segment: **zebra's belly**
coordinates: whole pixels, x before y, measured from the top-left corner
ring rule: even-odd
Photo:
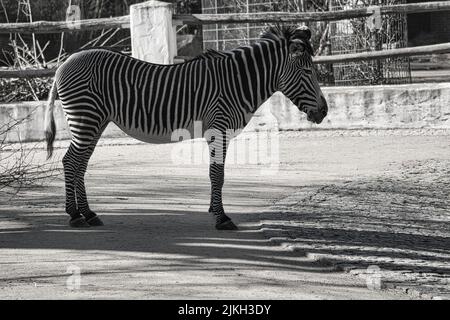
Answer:
[[[186,128],[184,128],[173,130],[162,130],[157,133],[150,133],[144,132],[140,129],[132,128],[128,128],[124,126],[119,123],[115,123],[123,132],[132,137],[141,141],[148,143],[156,144],[160,144],[173,143],[202,137],[201,131],[199,132],[194,132],[194,126],[190,126]]]

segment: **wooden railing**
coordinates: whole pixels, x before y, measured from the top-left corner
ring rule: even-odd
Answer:
[[[290,13],[276,12],[227,14],[203,14],[181,15],[174,15],[174,20],[177,20],[184,24],[202,24],[200,25],[211,24],[240,23],[251,23],[298,22],[321,21],[333,21],[368,17],[373,14],[369,8],[358,8],[356,9],[349,9],[337,11],[317,12],[306,12]],[[428,12],[432,12],[444,10],[450,10],[450,1],[440,1],[436,2],[380,6],[380,12],[382,15],[389,14],[404,14]]]
[[[296,13],[276,12],[228,14],[207,14],[173,15],[173,19],[176,24],[192,24],[197,25],[239,23],[254,23],[295,22],[320,21],[335,21],[348,19],[370,17],[373,13],[367,8],[359,8],[357,9],[349,9],[337,11],[319,12],[300,12]],[[62,32],[105,29],[118,28],[129,28],[129,15],[117,17],[73,21],[69,22],[65,21],[39,21],[28,23],[8,23],[0,24],[0,33],[58,33]],[[450,10],[450,1],[439,1],[433,2],[406,4],[383,6],[380,7],[381,14],[406,14]]]
[[[211,24],[260,22],[258,23],[321,21],[343,20],[348,19],[370,17],[374,12],[369,8],[362,8],[337,11],[319,12],[281,13],[282,12],[264,13],[234,14],[207,14],[173,15],[173,24],[198,24],[202,25]],[[54,33],[117,28],[130,28],[129,15],[119,17],[73,21],[40,21],[29,23],[12,23],[0,24],[0,33]],[[317,57],[313,60],[317,63],[333,63],[383,58],[429,54],[446,53],[450,52],[450,42],[434,45],[387,50]],[[445,10],[450,11],[450,1],[439,1],[435,2],[380,6],[380,14],[405,14],[441,11]],[[54,75],[55,69],[2,70],[0,70],[0,78],[47,77]]]
[[[357,53],[337,55],[324,56],[320,56],[313,58],[314,62],[322,64],[327,63],[336,63],[356,61],[364,60],[377,59],[390,58],[397,57],[416,56],[429,54],[433,54],[450,53],[450,42],[446,43],[432,45],[403,48],[392,49],[379,51],[374,51]]]

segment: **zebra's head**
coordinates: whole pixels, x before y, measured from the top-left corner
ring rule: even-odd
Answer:
[[[286,63],[281,71],[279,80],[278,89],[296,105],[299,109],[307,114],[307,119],[312,122],[319,124],[326,117],[328,110],[328,106],[320,87],[315,68],[312,61],[313,51],[310,41],[311,37],[311,31],[306,26],[298,28],[289,28],[284,32],[287,55]]]

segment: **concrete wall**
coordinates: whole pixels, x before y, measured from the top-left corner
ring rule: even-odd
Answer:
[[[260,108],[246,128],[246,131],[257,130],[268,130],[276,128],[280,130],[352,129],[400,129],[423,128],[450,129],[450,83],[434,83],[432,84],[425,84],[355,87],[334,87],[322,88],[329,105],[329,114],[319,126],[307,121],[305,115],[294,106],[281,94],[277,93]],[[27,102],[0,105],[0,127],[12,118],[16,119],[25,117],[32,111],[30,120],[20,125],[18,129],[10,133],[7,137],[7,141],[38,141],[43,139],[43,127],[45,102]],[[55,116],[57,128],[57,139],[68,139],[69,135],[63,112],[58,101],[55,111]],[[124,135],[115,125],[111,124],[104,133],[103,137],[119,137]]]
[[[262,106],[251,123],[252,128],[261,128],[277,126],[281,130],[328,129],[398,129],[425,128],[450,129],[450,83],[432,83],[428,84],[420,84],[377,86],[343,87],[327,87],[322,89],[329,106],[329,114],[319,126],[306,120],[306,115],[293,106],[290,101],[280,94],[274,95],[269,102]]]

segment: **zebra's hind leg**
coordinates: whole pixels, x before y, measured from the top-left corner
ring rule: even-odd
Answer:
[[[70,220],[69,225],[73,227],[79,227],[100,226],[104,224],[102,222],[97,216],[89,207],[86,196],[84,181],[84,174],[85,174],[88,162],[94,150],[98,140],[106,125],[106,123],[88,140],[86,138],[90,135],[85,135],[83,143],[72,140],[68,150],[62,160],[64,169],[66,192],[66,211],[70,216]],[[78,135],[78,132],[72,132],[73,135]]]
[[[94,138],[86,150],[80,154],[79,165],[75,178],[75,184],[76,198],[78,211],[85,219],[89,226],[102,226],[104,225],[101,219],[97,215],[97,214],[90,209],[87,199],[85,187],[85,183],[84,178],[89,160],[93,153],[99,139],[105,128],[107,124],[104,124]]]
[[[72,141],[65,155],[62,160],[64,171],[65,180],[65,184],[66,202],[65,201],[66,212],[70,217],[69,225],[72,227],[89,227],[89,225],[81,214],[78,210],[76,201],[75,180],[76,173],[78,169],[79,163],[79,157],[74,142]]]

